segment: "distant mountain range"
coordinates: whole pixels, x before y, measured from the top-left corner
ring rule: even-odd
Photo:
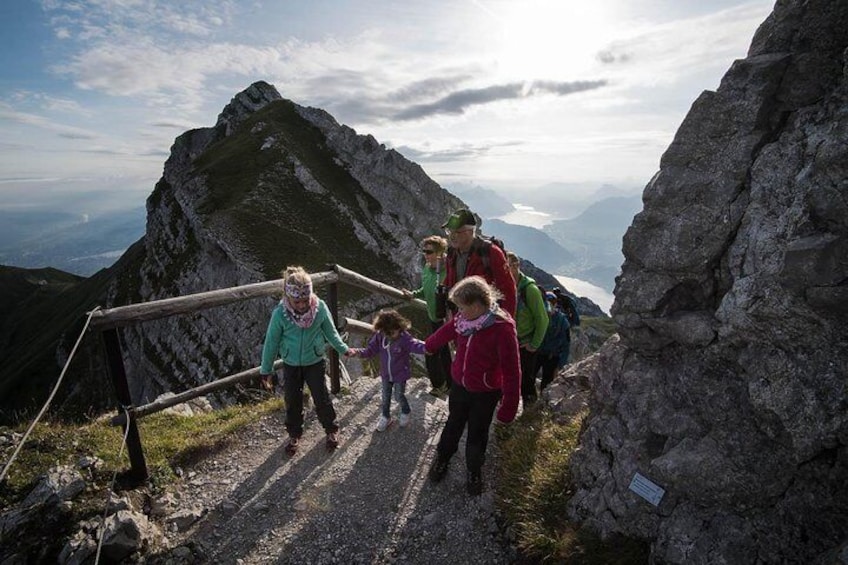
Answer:
[[[624,260],[622,252],[622,239],[633,218],[642,208],[641,195],[608,197],[590,205],[585,211],[575,218],[567,220],[558,220],[544,227],[543,231],[571,253],[571,259],[561,266],[562,271],[557,273],[584,280],[613,292],[616,278]]]
[[[562,215],[568,210],[582,209],[574,218],[556,220],[540,229],[532,227],[507,223],[497,218],[516,210],[512,204],[505,210],[506,199],[495,191],[478,186],[452,185],[451,190],[457,191],[474,212],[484,218],[482,229],[487,235],[495,235],[504,240],[508,248],[549,272],[587,281],[610,292],[614,291],[615,279],[623,262],[621,247],[622,239],[634,216],[642,209],[641,194],[636,194],[607,185],[591,189],[586,185],[574,185],[560,183],[548,185],[516,196],[523,203],[534,206],[535,210],[555,216]],[[568,190],[577,190],[571,195]]]

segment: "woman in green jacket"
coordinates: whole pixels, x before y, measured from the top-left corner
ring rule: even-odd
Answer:
[[[335,411],[326,385],[324,353],[328,342],[340,354],[344,355],[349,347],[343,342],[336,329],[326,303],[313,292],[311,277],[301,266],[288,266],[282,274],[284,282],[284,296],[272,313],[264,342],[260,372],[263,384],[270,382],[275,360],[280,357],[283,361],[284,394],[286,405],[285,425],[290,439],[284,451],[290,456],[296,453],[303,430],[303,389],[304,383],[308,386],[312,396],[318,418],[326,433],[326,446],[331,450],[338,446],[338,427]]]
[[[421,243],[421,250],[424,256],[425,262],[422,272],[420,287],[413,291],[403,289],[404,294],[409,298],[419,298],[424,300],[427,305],[428,317],[430,321],[430,336],[444,324],[444,319],[440,317],[437,305],[437,294],[439,286],[443,284],[446,274],[444,266],[444,259],[447,248],[447,240],[442,237],[433,235],[423,239]],[[448,392],[451,386],[451,356],[449,348],[446,344],[438,350],[435,354],[426,356],[425,363],[431,384],[430,395],[440,396]],[[447,292],[445,288],[443,300],[447,300]]]

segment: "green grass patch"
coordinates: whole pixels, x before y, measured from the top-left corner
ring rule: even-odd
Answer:
[[[139,420],[139,430],[149,473],[154,487],[159,487],[175,479],[174,467],[189,465],[218,451],[235,438],[234,432],[273,411],[282,410],[282,401],[276,397],[256,404],[244,404],[187,417],[164,413],[153,414]],[[129,462],[125,447],[119,459],[124,429],[112,426],[105,420],[80,425],[58,422],[38,423],[10,469],[7,479],[0,487],[0,507],[6,507],[23,499],[35,485],[39,477],[51,467],[58,465],[76,465],[82,456],[96,456],[104,461],[103,468],[99,469],[97,479],[110,480],[115,471],[122,472],[128,470]],[[0,451],[0,461],[9,461],[14,445]],[[22,427],[14,431],[23,434],[26,428]]]
[[[514,531],[517,545],[525,562],[576,564],[641,564],[647,562],[649,553],[647,544],[641,541],[622,538],[603,540],[568,520],[566,506],[572,495],[570,475],[570,460],[576,447],[582,418],[576,418],[566,425],[557,424],[546,410],[534,410],[526,412],[510,427],[498,428],[499,450],[496,494],[499,508]]]

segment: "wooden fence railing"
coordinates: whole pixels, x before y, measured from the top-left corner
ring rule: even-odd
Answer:
[[[140,322],[195,312],[245,300],[282,294],[283,280],[270,281],[106,309],[100,309],[91,313],[90,329],[100,331],[110,376],[115,390],[121,413],[111,420],[113,424],[123,426],[127,436],[127,447],[131,468],[128,479],[140,482],[146,480],[148,473],[137,423],[137,419],[205,394],[233,386],[259,376],[260,367],[254,368],[221,378],[169,397],[138,407],[133,406],[117,329]],[[311,274],[314,288],[328,286],[327,304],[337,329],[360,333],[369,333],[373,330],[370,324],[338,316],[337,285],[343,283],[393,298],[406,300],[401,291],[381,282],[366,277],[337,265],[329,265],[330,271]],[[336,350],[330,349],[328,369],[331,381],[331,390],[335,395],[340,389],[340,362]],[[426,304],[420,300],[411,300],[411,304],[426,308]],[[275,371],[283,365],[279,359],[274,366]]]

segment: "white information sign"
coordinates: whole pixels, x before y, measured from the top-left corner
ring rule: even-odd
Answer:
[[[655,506],[658,506],[665,492],[665,490],[642,475],[637,472],[634,476],[629,487],[629,489],[637,494]]]

